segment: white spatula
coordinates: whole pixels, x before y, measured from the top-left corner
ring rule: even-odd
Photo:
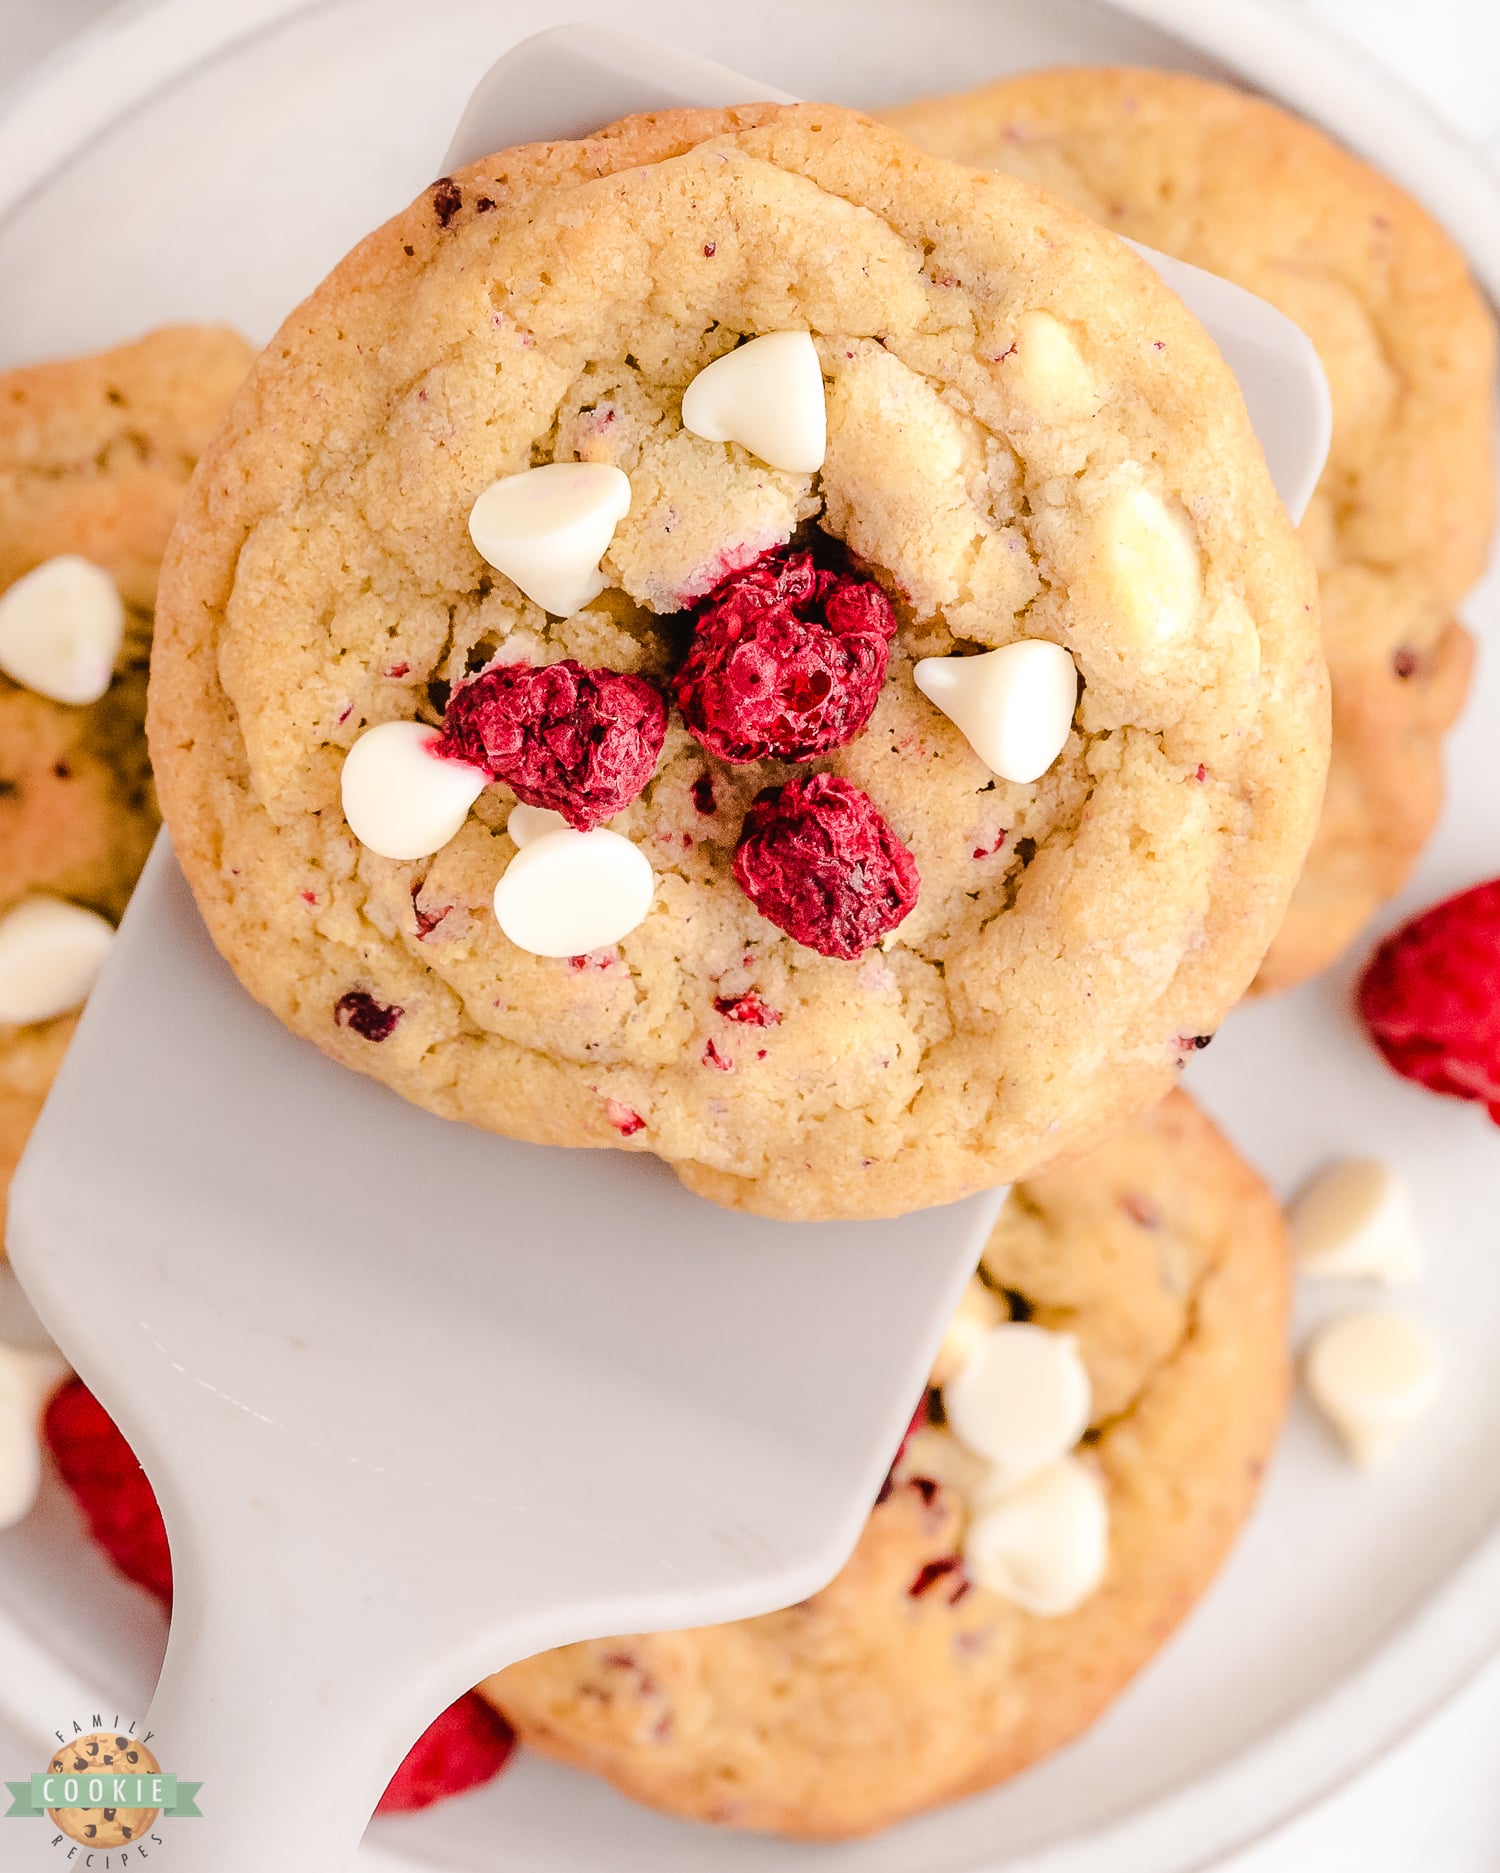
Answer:
[[[668,1169],[645,1157],[524,1147],[430,1118],[295,1040],[241,991],[211,945],[164,838],[147,869],[11,1193],[10,1244],[17,1270],[48,1327],[134,1443],[163,1502],[177,1593],[168,1653],[149,1721],[164,1766],[201,1784],[202,1819],[171,1825],[173,1865],[203,1873],[334,1872],[346,1865],[385,1782],[425,1723],[477,1678],[537,1649],[585,1636],[724,1620],[785,1605],[826,1582],[852,1548],[960,1291],[994,1222],[1000,1192],[892,1223],[786,1225],[727,1214],[686,1194]],[[540,134],[571,134],[654,104],[745,101],[765,91],[718,68],[593,29],[528,41],[493,70],[466,114],[448,164]],[[1286,363],[1285,323],[1262,307],[1265,356]],[[1297,408],[1310,463],[1322,406],[1311,394]]]

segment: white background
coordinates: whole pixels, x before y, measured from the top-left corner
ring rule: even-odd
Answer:
[[[1500,1873],[1500,1669],[1498,1662],[1406,1745],[1350,1786],[1339,1798],[1224,1866],[1223,1873],[1419,1873]],[[1500,162],[1500,0],[1393,0],[1282,0],[1285,5],[1312,12],[1385,61]],[[0,87],[5,87],[64,38],[100,17],[118,0],[0,0]],[[15,1757],[0,1738],[0,1778],[27,1776],[36,1765]],[[1232,6],[1235,0],[1203,0],[1204,6]]]

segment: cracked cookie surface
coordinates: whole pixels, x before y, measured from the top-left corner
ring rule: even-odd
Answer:
[[[634,118],[588,141],[503,153],[437,185],[352,254],[270,345],[191,490],[164,579],[151,702],[153,758],[178,850],[218,944],[249,987],[300,1034],[432,1110],[542,1142],[653,1150],[714,1199],[781,1216],[890,1214],[1014,1177],[1155,1101],[1171,1082],[1186,1037],[1210,1031],[1254,975],[1310,838],[1326,754],[1326,698],[1310,571],[1270,487],[1236,390],[1207,339],[1138,259],[1027,187],[939,164],[863,118],[836,109],[759,107]],[[816,522],[885,585],[899,616],[887,677],[865,732],[810,764],[863,789],[916,860],[922,893],[893,940],[852,962],[816,954],[756,915],[730,868],[751,799],[810,766],[717,761],[673,718],[655,777],[611,825],[649,855],[657,876],[653,912],[615,948],[568,960],[517,951],[489,914],[494,884],[514,855],[504,786],[483,793],[459,834],[431,861],[386,861],[355,844],[338,806],[341,761],[367,726],[405,717],[437,724],[452,686],[498,657],[610,667],[664,682],[683,657],[681,608]],[[494,477],[573,457],[628,473],[633,501],[602,561],[608,590],[574,617],[550,619],[476,555],[465,522]],[[913,660],[1029,636],[1066,643],[1085,679],[1075,732],[1038,784],[1001,783],[911,682]],[[743,336],[801,325],[814,333],[826,385],[829,450],[820,476],[785,472],[680,427],[683,388]],[[352,994],[393,1012],[378,1042],[335,1014]],[[751,1033],[719,1011],[751,995],[777,1018]]]
[[[118,921],[159,824],[144,735],[150,631],[161,556],[188,478],[254,355],[242,339],[223,328],[167,328],[103,354],[24,367],[0,375],[0,592],[47,559],[78,553],[110,574],[126,606],[126,630],[113,682],[99,702],[80,707],[62,705],[0,676],[0,916],[31,891],[57,894]],[[0,1025],[0,1254],[3,1250],[4,1192],[73,1030],[73,1015],[25,1029]]]
[[[1327,797],[1306,868],[1258,979],[1262,989],[1287,988],[1331,963],[1380,904],[1400,889],[1434,825],[1442,800],[1442,740],[1466,694],[1474,647],[1453,612],[1486,564],[1494,510],[1493,323],[1457,246],[1413,199],[1322,132],[1262,99],[1180,73],[1084,68],[1028,73],[961,96],[930,99],[885,114],[903,132],[940,155],[1022,177],[1066,199],[1110,228],[1233,280],[1281,308],[1312,338],[1330,380],[1335,414],[1330,458],[1301,530],[1318,570],[1335,724]]]
[[[609,1778],[627,1794],[667,1811],[721,1824],[827,1839],[862,1833],[1000,1782],[1075,1737],[1159,1648],[1209,1583],[1249,1511],[1283,1414],[1289,1381],[1286,1342],[1288,1267],[1279,1211],[1270,1193],[1184,1094],[1177,1094],[1087,1157],[1018,1187],[985,1253],[986,1279],[1038,1323],[1075,1335],[1094,1387],[1094,1421],[1081,1453],[1102,1477],[1110,1507],[1110,1559],[1102,1587],[1074,1613],[1041,1619],[968,1582],[958,1561],[976,1466],[947,1429],[923,1428],[911,1438],[851,1560],[830,1587],[785,1612],[713,1628],[575,1644],[510,1667],[483,1686],[530,1746]]]

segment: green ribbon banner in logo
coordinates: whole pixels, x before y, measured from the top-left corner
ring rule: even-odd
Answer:
[[[159,1809],[164,1815],[202,1818],[195,1799],[203,1783],[182,1781],[172,1774],[37,1773],[27,1782],[8,1782],[4,1785],[13,1799],[5,1818],[38,1818],[53,1809]]]

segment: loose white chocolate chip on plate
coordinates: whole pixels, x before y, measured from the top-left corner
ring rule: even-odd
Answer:
[[[1410,1283],[1420,1278],[1425,1260],[1408,1190],[1387,1164],[1375,1159],[1344,1159],[1323,1167],[1302,1186],[1287,1209],[1290,1235],[1300,1273],[1315,1277],[1376,1280],[1391,1286]]]
[[[570,616],[604,591],[606,581],[599,565],[620,520],[630,511],[631,489],[628,475],[610,463],[556,462],[499,479],[479,496],[470,512],[469,529],[474,546],[490,565],[510,578],[525,595],[552,615]]]
[[[917,688],[961,730],[981,760],[1002,779],[1028,784],[1046,773],[1066,745],[1078,697],[1077,669],[1069,651],[1047,640],[1023,640],[983,654],[922,659],[913,668]]]
[[[948,1384],[962,1369],[978,1342],[994,1327],[1008,1319],[1006,1306],[976,1277],[969,1281],[946,1332],[931,1372],[931,1384],[940,1388]]]
[[[687,387],[682,400],[682,427],[708,441],[737,443],[772,467],[794,473],[815,473],[823,467],[827,444],[826,394],[816,347],[807,331],[785,331],[757,337],[706,366]]]
[[[11,1527],[25,1516],[35,1501],[41,1480],[40,1417],[47,1398],[69,1369],[58,1353],[31,1351],[0,1344],[0,1529]]]
[[[1440,1352],[1430,1332],[1412,1318],[1385,1310],[1345,1314],[1322,1328],[1310,1346],[1305,1363],[1306,1382],[1314,1400],[1336,1426],[1355,1460],[1367,1468],[1383,1459],[1402,1431],[1429,1413],[1441,1389],[1443,1374]]]
[[[49,1020],[82,1006],[93,986],[115,935],[114,927],[95,911],[51,895],[35,895],[21,901],[0,920],[0,1023],[26,1025]]]
[[[511,810],[505,829],[518,848],[526,845],[545,834],[568,829],[568,824],[562,815],[552,810],[519,803]]]
[[[649,914],[656,882],[649,860],[630,840],[603,827],[584,832],[565,827],[527,839],[503,873],[494,892],[494,913],[502,931],[518,948],[540,956],[569,957],[604,948],[630,934]]]
[[[98,700],[109,689],[124,633],[125,611],[110,575],[80,556],[68,554],[43,562],[0,594],[0,671],[22,686],[63,704],[82,706]]]
[[[435,754],[440,732],[421,722],[395,721],[376,725],[357,740],[344,760],[341,779],[342,803],[346,821],[360,844],[390,860],[414,860],[432,855],[456,835],[489,779],[482,769]]]
[[[1092,1402],[1091,1383],[1074,1338],[1031,1323],[1009,1321],[994,1327],[976,1341],[959,1373],[943,1389],[943,1403],[951,1429],[967,1445],[991,1463],[997,1483],[1017,1483],[1070,1451],[1088,1427]]]
[[[1095,1472],[1075,1457],[1064,1455],[1008,1490],[985,1490],[976,1504],[964,1538],[965,1567],[976,1584],[1039,1617],[1058,1617],[1074,1611],[1099,1588],[1108,1562],[1109,1516],[1105,1492]]]

